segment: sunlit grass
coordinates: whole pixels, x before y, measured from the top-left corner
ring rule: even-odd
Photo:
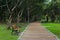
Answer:
[[[19,36],[15,35],[11,35],[11,30],[7,30],[7,28],[5,24],[0,24],[0,40],[17,40]],[[25,23],[21,23],[23,24],[18,24],[21,26],[20,31],[21,32],[26,28],[27,24]]]
[[[60,23],[43,23],[41,24],[53,33],[60,38]]]

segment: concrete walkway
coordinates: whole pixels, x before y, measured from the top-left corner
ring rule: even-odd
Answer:
[[[56,35],[54,35],[49,32],[47,31],[49,30],[47,30],[43,27],[39,24],[41,23],[35,22],[37,23],[30,23],[29,27],[28,27],[21,37],[22,38],[17,39],[20,40],[57,40],[55,36]]]

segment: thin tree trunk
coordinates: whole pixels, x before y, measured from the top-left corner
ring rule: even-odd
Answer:
[[[29,22],[29,6],[28,8],[28,24]]]
[[[12,12],[18,5],[18,2],[20,6],[24,1],[24,0],[19,3],[19,0],[18,0],[17,4],[12,8]]]
[[[12,20],[12,13],[9,8],[8,5],[8,4],[7,0],[6,0],[7,8],[10,14],[9,18],[7,23],[8,27],[7,29],[10,29]]]
[[[22,9],[22,11],[19,11],[17,19],[17,23],[19,23],[21,19],[20,18],[22,15],[24,9]],[[21,14],[19,13],[21,12]]]

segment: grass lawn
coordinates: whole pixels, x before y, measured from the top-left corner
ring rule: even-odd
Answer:
[[[11,30],[7,30],[6,25],[4,24],[0,24],[0,40],[17,40],[18,38],[18,36],[16,35],[11,35]],[[21,33],[25,28],[27,25],[27,23],[21,23],[20,25],[21,27],[21,31],[20,29]]]
[[[60,38],[60,23],[42,23],[43,26],[47,28],[47,29],[53,33],[58,37]]]

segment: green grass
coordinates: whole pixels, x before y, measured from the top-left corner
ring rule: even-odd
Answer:
[[[42,25],[48,29],[50,31],[60,38],[60,23],[42,23]]]
[[[18,36],[16,35],[11,35],[11,30],[7,30],[7,28],[5,24],[0,24],[0,40],[17,40],[18,38]],[[26,28],[27,24],[26,23],[25,23],[18,24],[21,26],[20,30],[21,32]]]

